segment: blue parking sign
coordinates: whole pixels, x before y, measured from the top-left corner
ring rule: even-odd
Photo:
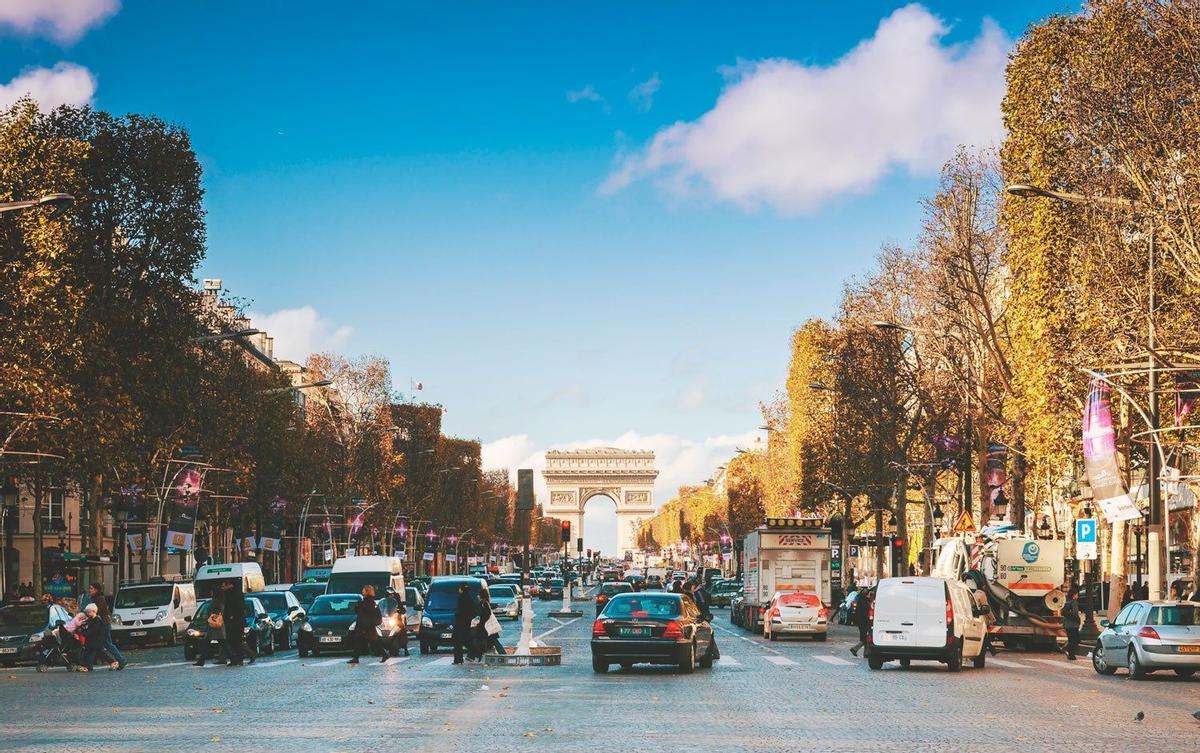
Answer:
[[[1077,543],[1096,543],[1096,521],[1094,518],[1076,519],[1075,539]]]

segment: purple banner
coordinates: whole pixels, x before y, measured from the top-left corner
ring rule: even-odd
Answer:
[[[1116,444],[1109,402],[1109,386],[1096,378],[1092,383],[1083,417],[1082,428],[1083,451],[1086,473],[1095,499],[1109,523],[1142,518],[1141,514],[1127,492],[1121,479],[1116,454]]]

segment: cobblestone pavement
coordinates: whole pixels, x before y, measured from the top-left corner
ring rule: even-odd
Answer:
[[[667,669],[640,667],[597,676],[591,671],[589,645],[592,604],[579,603],[586,617],[563,622],[544,616],[555,604],[536,603],[535,633],[564,649],[563,667],[518,669],[451,666],[447,653],[346,666],[344,656],[299,659],[294,651],[278,653],[246,668],[193,667],[183,661],[181,649],[154,648],[130,651],[131,665],[123,672],[68,673],[60,668],[41,675],[24,666],[0,671],[0,750],[35,751],[313,751],[598,751],[893,751],[904,752],[1152,751],[1158,753],[1200,750],[1200,723],[1191,714],[1200,707],[1200,681],[1155,674],[1146,682],[1096,675],[1086,660],[1072,663],[1052,654],[1003,653],[981,670],[966,669],[953,676],[935,662],[871,672],[847,650],[854,637],[849,628],[835,628],[828,642],[768,642],[728,625],[726,609],[716,616],[722,657],[714,668],[683,677]],[[515,642],[517,626],[505,625],[504,641]],[[1145,721],[1132,721],[1143,710]]]

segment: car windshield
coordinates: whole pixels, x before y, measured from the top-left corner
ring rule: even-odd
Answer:
[[[405,596],[407,604],[414,605],[419,601],[419,597],[418,590],[414,587],[410,586],[405,589]]]
[[[0,628],[14,628],[34,630],[40,629],[46,626],[48,615],[47,607],[38,605],[30,606],[13,606],[0,609]]]
[[[493,599],[498,598],[516,598],[516,593],[515,588],[511,586],[502,586],[498,585],[489,587],[489,594]]]
[[[453,611],[457,605],[459,583],[440,584],[436,583],[431,586],[427,599],[426,609],[433,611]],[[476,593],[472,588],[472,593]]]
[[[820,600],[815,594],[801,593],[784,593],[779,598],[779,603],[783,606],[803,608],[807,607],[812,608],[819,607],[821,604]]]
[[[342,595],[322,596],[315,600],[309,613],[316,616],[345,615],[354,613],[355,606],[362,598],[355,594],[340,594]]]
[[[1184,605],[1154,607],[1151,611],[1149,617],[1146,621],[1146,625],[1165,626],[1193,626],[1197,625],[1198,608],[1193,605]]]
[[[391,574],[384,572],[351,572],[349,573],[334,573],[329,579],[326,592],[330,594],[361,594],[363,587],[370,584],[378,595],[385,592],[390,583]]]
[[[552,587],[559,587],[559,588],[563,587],[564,583],[563,579],[558,578],[554,578],[549,581]]]
[[[270,611],[284,611],[288,608],[288,603],[284,592],[261,592],[256,596],[262,603],[265,608]]]
[[[325,594],[325,583],[319,584],[311,584],[294,585],[291,590],[301,604],[307,607],[319,596]]]
[[[629,595],[614,598],[604,610],[604,615],[608,617],[629,617],[674,618],[680,616],[680,609],[681,599],[664,595],[660,596],[649,595],[645,596]]]
[[[607,583],[602,586],[601,591],[602,594],[609,595],[626,592],[632,592],[632,588],[629,584],[621,583]]]
[[[202,621],[206,620],[209,614],[211,606],[211,601],[208,600],[201,602],[196,611],[193,619],[197,621]]]
[[[118,591],[114,604],[114,608],[139,608],[163,606],[171,601],[173,596],[174,586],[170,585],[156,585],[150,586],[125,588]]]

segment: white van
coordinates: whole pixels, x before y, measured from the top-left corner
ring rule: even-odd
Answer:
[[[360,594],[364,585],[373,585],[377,599],[383,598],[390,587],[399,595],[400,600],[404,600],[405,586],[400,559],[393,556],[367,555],[341,558],[334,563],[326,588],[326,594]]]
[[[114,642],[121,646],[159,642],[174,646],[191,621],[196,609],[196,599],[193,584],[186,582],[173,582],[156,579],[149,582],[124,584],[119,587],[111,609],[112,617],[111,631]]]
[[[936,660],[946,664],[950,671],[957,672],[961,669],[964,659],[971,659],[975,668],[983,668],[985,660],[985,640],[987,635],[986,606],[977,610],[970,591],[959,581],[930,577],[883,578],[878,584],[872,608],[872,629],[866,649],[866,655],[871,669],[878,670],[889,660],[898,659],[905,668],[914,659]]]
[[[201,600],[212,598],[222,581],[233,580],[240,586],[241,593],[245,595],[265,590],[266,584],[260,565],[254,561],[213,565],[206,565],[199,568],[196,572],[194,580],[196,598]]]

